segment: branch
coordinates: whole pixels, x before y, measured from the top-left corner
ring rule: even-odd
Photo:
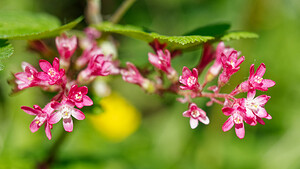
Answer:
[[[125,0],[122,4],[113,15],[110,19],[111,22],[115,24],[118,23],[123,16],[126,12],[133,4],[136,0]]]

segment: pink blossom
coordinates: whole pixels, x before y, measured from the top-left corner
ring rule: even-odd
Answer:
[[[126,63],[127,65],[127,70],[122,68],[121,73],[123,80],[129,83],[137,84],[141,86],[142,86],[143,82],[144,84],[145,79],[140,73],[138,70],[132,63],[128,62]]]
[[[244,61],[245,57],[243,56],[239,58],[240,53],[235,50],[233,50],[229,49],[228,51],[224,52],[221,54],[221,58],[223,69],[223,71],[219,78],[219,84],[223,84],[222,85],[228,82],[229,78],[240,69],[239,65]]]
[[[186,67],[184,65],[182,72],[182,76],[179,77],[179,82],[185,85],[186,86],[180,86],[180,89],[185,90],[198,90],[200,86],[199,82],[198,81],[198,72],[196,68],[192,68],[194,69],[192,71]]]
[[[33,66],[26,62],[22,62],[22,68],[24,71],[25,72],[20,72],[15,74],[16,80],[17,85],[19,90],[22,90],[26,88],[36,86],[43,85],[47,85],[38,78],[38,72]]]
[[[51,102],[47,104],[44,109],[42,109],[37,105],[32,106],[35,108],[31,108],[26,106],[22,106],[21,109],[25,112],[30,115],[34,115],[36,116],[30,125],[30,128],[31,132],[36,132],[45,122],[45,131],[46,135],[48,138],[50,140],[52,136],[51,134],[51,130],[53,126],[49,122],[50,115],[54,112],[54,108],[53,110],[50,105],[52,104]]]
[[[219,73],[222,67],[221,56],[221,55],[224,51],[225,50],[225,46],[224,42],[220,42],[217,47],[216,49],[215,56],[216,59],[214,63],[209,69],[206,75],[205,80],[205,81],[209,82],[213,80]]]
[[[70,58],[74,53],[77,47],[77,40],[76,36],[73,36],[70,38],[67,37],[66,34],[62,34],[62,36],[56,38],[55,40],[57,49],[60,55],[62,60],[69,61]]]
[[[76,66],[79,68],[81,68],[85,66],[90,60],[92,58],[95,56],[99,55],[103,55],[103,53],[101,49],[95,44],[90,48],[88,50],[88,48],[84,50],[82,54],[76,61]]]
[[[55,112],[50,116],[49,123],[52,124],[58,123],[62,118],[63,120],[63,124],[65,131],[70,132],[74,131],[73,130],[73,121],[71,116],[72,116],[78,120],[82,120],[85,119],[85,115],[78,109],[74,108],[75,104],[72,102],[68,100],[63,100],[61,103],[57,102],[53,102],[51,105],[52,108],[56,110],[56,112]]]
[[[172,76],[176,75],[176,71],[171,67],[171,55],[169,51],[167,50],[166,49],[163,53],[163,50],[157,50],[156,53],[158,54],[148,53],[148,58],[149,62],[157,68],[168,74],[166,75]]]
[[[45,72],[39,72],[38,74],[38,78],[40,78],[42,80],[47,81],[50,85],[54,85],[55,84],[60,85],[63,81],[63,77],[65,73],[65,70],[63,69],[59,69],[59,59],[56,57],[55,56],[53,63],[53,67],[48,61],[44,60],[40,60],[39,62],[41,69]]]
[[[200,108],[199,109],[195,103],[191,103],[189,106],[189,110],[188,110],[184,112],[183,111],[183,116],[186,117],[190,117],[190,125],[192,129],[195,129],[198,125],[199,122],[198,121],[202,122],[202,123],[207,125],[208,123],[209,125],[209,119],[206,115],[206,112],[204,111]]]
[[[89,62],[88,67],[79,73],[78,79],[80,82],[85,81],[89,81],[95,77],[96,76],[106,76],[111,74],[114,67],[115,67],[113,61],[106,57],[102,54],[97,55],[93,56]]]
[[[72,85],[68,95],[68,99],[75,103],[75,104],[78,108],[82,108],[84,106],[89,106],[93,105],[93,101],[86,95],[88,92],[88,88],[85,86],[79,87],[76,85]]]
[[[235,125],[235,130],[236,134],[240,139],[244,138],[245,132],[244,125],[243,121],[247,122],[249,125],[249,123],[254,125],[254,121],[253,118],[255,118],[253,114],[247,114],[246,109],[244,106],[245,100],[243,99],[239,99],[234,103],[233,107],[223,107],[222,109],[223,113],[227,116],[230,116],[227,120],[223,125],[222,128],[224,132],[228,131],[229,130]]]
[[[273,87],[275,84],[275,82],[271,80],[262,78],[266,70],[266,67],[264,63],[260,63],[262,64],[258,67],[256,72],[254,74],[254,65],[253,63],[250,67],[250,75],[248,81],[249,86],[249,90],[255,90],[267,91],[269,87]]]
[[[264,125],[265,124],[262,119],[263,118],[271,119],[272,118],[267,112],[264,107],[264,106],[268,101],[270,98],[270,96],[265,95],[261,95],[255,98],[255,89],[254,91],[248,92],[247,98],[245,101],[245,105],[247,112],[247,114],[253,113],[256,117],[256,121]]]
[[[262,62],[255,73],[254,66],[254,64],[253,63],[250,67],[250,74],[248,80],[245,81],[240,84],[233,90],[231,94],[234,95],[235,95],[241,92],[252,92],[255,90],[267,91],[269,87],[273,87],[276,83],[273,81],[269,79],[263,79],[263,76],[266,70],[265,64],[263,63]]]

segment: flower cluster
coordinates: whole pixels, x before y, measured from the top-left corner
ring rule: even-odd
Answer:
[[[110,41],[100,40],[101,45],[95,40],[101,37],[101,33],[93,28],[88,28],[84,31],[86,36],[78,40],[75,36],[69,38],[64,34],[56,38],[56,46],[59,54],[59,58],[55,57],[52,63],[42,59],[39,61],[40,71],[28,63],[23,62],[22,67],[24,71],[15,74],[17,90],[23,90],[30,87],[39,87],[45,91],[58,92],[43,109],[36,105],[32,107],[22,106],[21,109],[27,113],[36,116],[30,126],[30,131],[35,132],[44,124],[47,137],[51,140],[51,130],[54,124],[58,123],[62,119],[64,129],[68,132],[73,131],[73,117],[78,120],[86,119],[84,113],[80,110],[85,106],[90,106],[94,104],[88,95],[88,86],[81,86],[93,82],[97,76],[121,75],[124,81],[137,85],[148,93],[162,95],[168,91],[184,97],[177,100],[183,103],[189,102],[189,109],[183,113],[183,117],[190,117],[190,128],[194,129],[199,125],[199,121],[207,126],[210,121],[205,111],[197,106],[191,99],[199,97],[205,97],[211,99],[207,102],[207,106],[217,103],[223,105],[222,112],[229,117],[222,127],[223,131],[229,131],[234,125],[236,133],[239,138],[244,138],[245,133],[244,122],[252,126],[258,123],[265,124],[262,118],[271,119],[271,117],[266,111],[264,106],[270,98],[270,96],[262,95],[255,97],[257,90],[266,91],[271,87],[275,85],[274,81],[262,78],[266,70],[265,64],[262,63],[255,72],[254,65],[250,65],[250,74],[249,79],[239,84],[231,93],[220,93],[223,86],[228,83],[232,75],[239,71],[241,65],[246,58],[239,52],[232,48],[228,47],[221,41],[217,46],[215,50],[211,43],[204,43],[202,58],[197,66],[192,69],[184,66],[182,70],[182,75],[178,76],[177,72],[172,66],[171,62],[173,58],[182,52],[177,50],[171,51],[167,49],[168,45],[159,43],[159,41],[155,40],[149,44],[153,49],[155,53],[148,53],[148,59],[153,68],[146,67],[142,68],[136,67],[133,63],[127,62],[125,67],[121,67],[117,59],[115,47]],[[203,83],[199,83],[199,77],[204,70],[207,70]],[[207,84],[218,77],[218,84],[207,87]],[[247,98],[235,98],[240,93],[247,93]],[[82,52],[80,56],[76,57],[76,50],[78,46]],[[205,69],[212,61],[214,61],[209,68]],[[165,83],[166,78],[170,81]]]
[[[85,119],[85,114],[80,110],[85,106],[90,106],[94,103],[88,95],[88,87],[79,85],[87,84],[93,80],[97,76],[106,76],[111,74],[115,74],[119,72],[118,63],[114,61],[111,55],[104,54],[95,40],[100,37],[100,32],[92,28],[87,28],[85,31],[87,36],[78,40],[76,36],[68,37],[64,34],[61,36],[56,38],[56,45],[59,56],[54,58],[52,64],[46,60],[40,59],[39,64],[41,71],[39,71],[33,66],[26,62],[22,63],[23,72],[15,73],[14,75],[16,79],[17,91],[32,87],[39,87],[44,90],[57,93],[44,108],[34,104],[33,108],[22,105],[21,109],[27,113],[36,116],[30,125],[30,131],[35,132],[45,123],[45,133],[49,140],[51,139],[51,130],[54,124],[58,123],[62,118],[64,130],[68,132],[73,132],[73,117],[78,120],[82,120]],[[78,57],[74,56],[77,46],[79,40],[79,45],[83,51],[82,55]]]
[[[248,79],[240,84],[229,94],[219,93],[221,88],[226,84],[227,84],[231,76],[239,70],[241,64],[245,58],[244,56],[240,57],[241,53],[231,48],[225,47],[224,43],[220,42],[214,52],[204,52],[203,58],[198,67],[190,71],[187,67],[183,67],[182,74],[179,81],[183,86],[179,86],[181,90],[190,90],[190,93],[181,93],[186,98],[180,100],[183,102],[189,101],[189,110],[183,113],[183,116],[190,117],[190,124],[192,129],[196,128],[198,124],[198,120],[207,125],[209,121],[205,113],[202,109],[198,108],[196,104],[191,102],[191,98],[200,97],[207,97],[211,100],[206,104],[209,105],[216,103],[223,105],[222,112],[229,117],[222,127],[223,131],[229,131],[234,125],[235,127],[236,134],[240,139],[244,138],[245,133],[244,122],[252,126],[256,125],[258,123],[265,124],[262,118],[270,119],[272,118],[267,112],[264,107],[270,98],[270,96],[262,95],[255,97],[256,93],[256,90],[267,91],[269,87],[276,85],[274,81],[267,79],[263,79],[263,76],[266,70],[265,64],[263,62],[255,72],[254,65],[250,65],[250,75]],[[203,84],[199,84],[198,79],[198,71],[202,71],[203,67],[202,66],[205,61],[207,66],[207,60],[214,60],[208,58],[209,56],[215,59],[215,61],[211,67],[207,71]],[[211,86],[207,88],[213,92],[211,93],[204,92],[204,87],[218,75],[219,75],[218,82],[218,86]],[[242,92],[247,92],[247,98],[236,98],[235,96]],[[221,97],[224,101],[220,101]],[[207,43],[205,47],[207,48]]]

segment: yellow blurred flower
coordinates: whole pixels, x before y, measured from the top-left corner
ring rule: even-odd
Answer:
[[[108,96],[103,98],[99,103],[103,108],[104,112],[97,115],[89,115],[88,117],[94,127],[98,131],[107,138],[112,141],[118,142],[123,140],[136,131],[140,124],[141,118],[140,112],[128,102],[124,98],[118,94],[113,92],[112,94]]]

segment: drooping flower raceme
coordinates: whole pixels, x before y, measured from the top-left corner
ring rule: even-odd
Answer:
[[[190,125],[192,129],[194,129],[198,126],[199,122],[198,121],[202,122],[202,123],[207,125],[208,123],[209,125],[209,119],[206,115],[206,112],[199,108],[195,103],[191,103],[189,107],[189,110],[188,110],[184,112],[183,111],[183,116],[186,117],[190,117]]]

